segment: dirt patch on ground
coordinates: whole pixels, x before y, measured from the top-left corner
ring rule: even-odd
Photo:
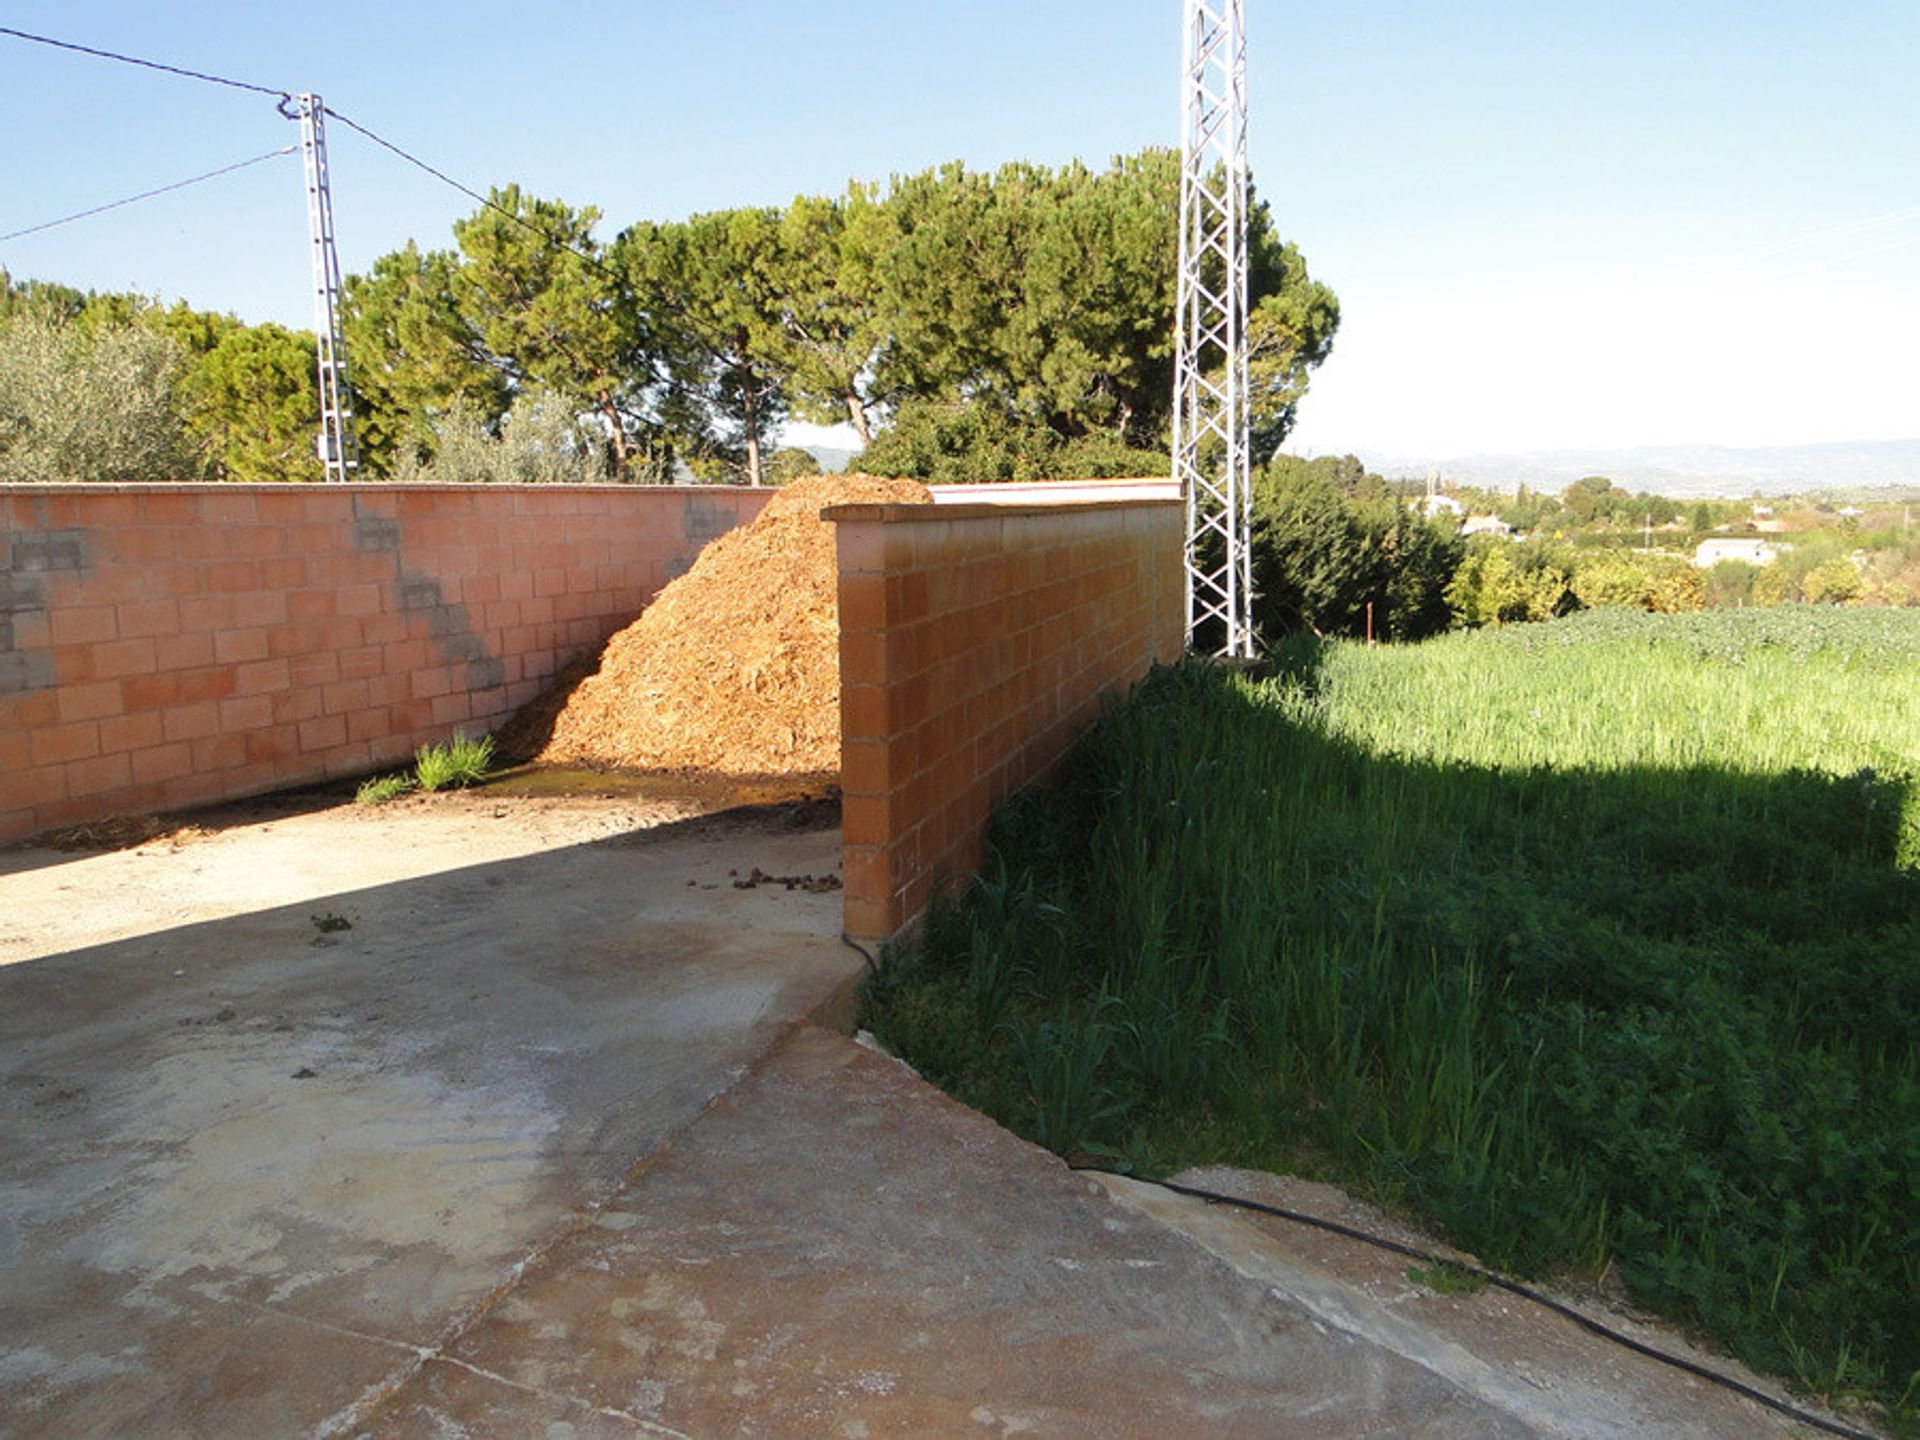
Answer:
[[[112,816],[97,822],[54,831],[40,838],[37,843],[62,853],[84,853],[114,851],[155,843],[177,849],[207,837],[212,832],[198,825],[178,823],[156,815],[140,814]]]
[[[547,733],[534,758],[543,763],[736,776],[832,775],[840,768],[837,567],[833,526],[818,518],[823,506],[842,503],[931,503],[931,494],[917,482],[855,475],[808,478],[784,488],[753,523],[711,541],[687,573],[666,586],[635,622],[611,638],[597,661],[578,662],[503,731],[503,750],[527,750],[530,736]]]

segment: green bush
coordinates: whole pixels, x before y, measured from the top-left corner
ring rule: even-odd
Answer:
[[[1165,475],[1171,464],[1165,451],[1134,449],[1121,438],[1102,431],[1068,440],[1043,424],[1022,421],[997,404],[983,399],[972,401],[910,400],[901,406],[891,425],[873,439],[854,463],[857,469],[876,475],[918,479],[929,484],[978,484],[1017,481]]]
[[[1704,578],[1704,599],[1707,606],[1713,608],[1740,608],[1753,603],[1755,596],[1755,579],[1760,567],[1745,561],[1729,559],[1719,561],[1706,570]]]
[[[1466,550],[1451,521],[1430,521],[1406,507],[1379,476],[1369,475],[1354,457],[1323,457],[1313,461],[1280,454],[1253,477],[1252,526],[1255,626],[1269,644],[1302,627],[1320,635],[1364,636],[1371,607],[1374,637],[1397,640],[1418,639],[1445,629],[1451,618],[1446,594]]]

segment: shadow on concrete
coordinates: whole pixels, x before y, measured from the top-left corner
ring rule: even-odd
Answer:
[[[321,871],[390,873],[423,864],[435,872],[358,886],[311,876],[300,899],[0,966],[0,1371],[12,1433],[277,1433],[319,1425],[404,1368],[493,1296],[531,1256],[605,1202],[631,1168],[681,1130],[779,1035],[851,986],[864,962],[839,941],[839,893],[741,877],[831,877],[840,857],[830,811],[817,806],[711,816],[556,849],[464,864],[411,853],[404,825],[343,823],[306,834],[294,819],[167,855],[94,856],[93,884],[138,864],[188,878],[214,861],[241,887],[251,865],[264,883],[304,843]],[[90,903],[83,885],[66,898],[80,912]]]

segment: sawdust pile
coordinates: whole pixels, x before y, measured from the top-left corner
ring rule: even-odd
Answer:
[[[918,482],[852,475],[801,479],[780,490],[755,521],[708,543],[688,572],[665,587],[635,622],[608,640],[596,671],[574,684],[553,718],[550,736],[536,758],[547,763],[749,776],[837,773],[840,761],[837,583],[834,526],[817,518],[821,507],[841,503],[931,503],[931,494]]]

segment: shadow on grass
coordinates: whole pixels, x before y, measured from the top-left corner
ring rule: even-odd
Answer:
[[[1898,862],[1907,779],[1718,769],[1498,769],[1387,758],[1320,729],[1270,691],[1200,666],[1158,673],[1078,748],[1049,787],[1020,796],[1001,816],[983,880],[874,990],[871,1023],[917,1067],[1014,1126],[1064,1152],[1090,1151],[1152,1173],[1209,1161],[1321,1170],[1413,1208],[1466,1247],[1519,1272],[1617,1266],[1641,1301],[1715,1333],[1749,1362],[1825,1392],[1863,1391],[1895,1406],[1920,1362],[1920,1255],[1910,1242],[1920,1181],[1920,875]],[[1296,650],[1292,682],[1311,692],[1319,655]]]

